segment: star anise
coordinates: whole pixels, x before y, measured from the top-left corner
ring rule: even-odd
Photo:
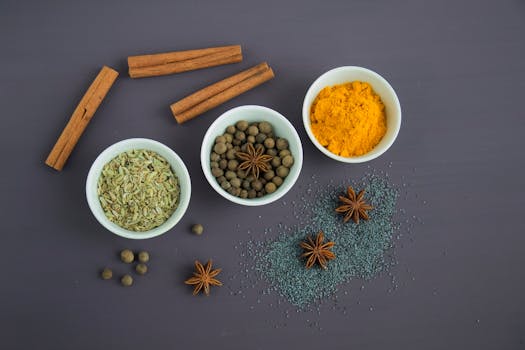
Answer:
[[[337,209],[336,207],[336,212],[345,214],[343,222],[347,223],[351,217],[355,223],[358,224],[360,218],[368,221],[369,217],[367,211],[372,209],[374,207],[365,202],[364,198],[364,190],[361,190],[356,196],[355,192],[350,185],[347,190],[347,197],[343,196],[339,196],[339,200],[343,203]]]
[[[300,257],[307,257],[306,266],[307,269],[311,268],[317,261],[323,269],[327,269],[327,264],[328,260],[335,259],[335,255],[330,249],[336,244],[331,241],[324,243],[324,233],[320,230],[314,242],[311,236],[308,236],[306,241],[300,243],[301,248],[303,248],[305,252]]]
[[[257,179],[259,178],[260,171],[265,172],[269,171],[270,167],[269,162],[274,158],[270,155],[264,154],[263,155],[264,149],[261,145],[257,149],[257,151],[251,143],[246,143],[246,152],[236,152],[236,156],[244,161],[237,168],[241,170],[246,170],[247,172],[251,172],[253,176]]]
[[[207,263],[205,268],[198,260],[195,263],[195,268],[196,272],[193,273],[194,276],[186,280],[184,283],[190,285],[195,285],[193,295],[197,295],[202,289],[207,296],[209,296],[210,290],[210,285],[217,286],[222,286],[221,282],[215,278],[221,271],[223,269],[216,269],[212,270],[212,262],[210,259]]]

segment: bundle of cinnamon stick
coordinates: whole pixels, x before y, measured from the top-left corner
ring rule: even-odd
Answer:
[[[240,45],[217,47],[128,57],[129,74],[131,78],[137,78],[157,76],[177,73],[239,62],[243,59]],[[170,106],[172,112],[179,125],[273,78],[274,74],[271,68],[264,62],[211,85],[188,96]],[[118,76],[118,72],[104,65],[78,105],[47,158],[45,163],[56,170],[62,170],[67,160],[85,129]]]

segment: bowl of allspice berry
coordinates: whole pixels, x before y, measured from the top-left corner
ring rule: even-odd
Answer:
[[[201,164],[205,177],[215,191],[225,198],[235,203],[248,206],[257,206],[266,204],[276,201],[290,190],[298,178],[302,167],[303,157],[302,145],[298,134],[292,124],[281,114],[269,108],[255,105],[247,105],[234,108],[224,113],[214,121],[207,131],[204,137],[201,150]]]

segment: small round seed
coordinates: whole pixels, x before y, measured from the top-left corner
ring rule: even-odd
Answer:
[[[276,156],[272,158],[271,163],[272,167],[276,168],[281,165],[281,158],[277,156]]]
[[[202,234],[204,229],[202,224],[195,224],[191,227],[191,231],[195,234],[198,235],[201,235]]]
[[[212,152],[210,156],[210,160],[213,161],[218,162],[220,159],[220,155],[216,154],[218,153]]]
[[[275,172],[272,170],[270,170],[264,174],[264,179],[268,181],[269,181],[275,176]]]
[[[294,159],[292,155],[287,155],[283,158],[282,159],[282,165],[288,168],[289,168],[293,165],[294,161]]]
[[[232,171],[235,171],[237,169],[238,165],[238,161],[236,159],[232,159],[228,161],[228,163],[227,168]]]
[[[256,197],[257,195],[257,191],[253,189],[252,189],[248,191],[248,198],[252,199]]]
[[[287,140],[282,138],[278,138],[276,142],[276,148],[279,150],[284,150],[288,148],[289,147],[288,142]]]
[[[245,131],[248,127],[249,125],[247,121],[241,120],[242,121],[238,121],[236,124],[237,129],[241,131]]]
[[[221,168],[217,167],[213,167],[211,171],[213,176],[217,178],[218,177],[222,176],[224,173],[224,172]]]
[[[282,185],[283,181],[283,178],[279,177],[280,176],[275,176],[272,180],[273,183],[277,186],[278,186]]]
[[[139,262],[144,263],[148,262],[150,257],[149,258],[149,253],[146,251],[141,251],[140,253],[139,251],[138,258]]]
[[[121,280],[121,284],[126,287],[128,287],[132,285],[133,283],[133,279],[130,275],[126,274],[127,275],[122,276]]]
[[[240,196],[240,197],[244,199],[248,198],[248,191],[244,189],[242,191],[241,189]]]
[[[250,190],[251,188],[250,181],[246,180],[242,181],[242,187],[247,190]]]
[[[132,251],[128,249],[125,249],[120,252],[120,258],[122,262],[127,263],[132,263],[134,259],[134,255]]]
[[[226,170],[225,177],[228,180],[232,180],[230,179],[236,178],[236,173],[234,171],[228,170],[227,172]]]
[[[275,192],[277,188],[276,184],[272,182],[268,182],[265,186],[265,189],[267,193],[271,193]]]
[[[230,134],[234,134],[236,130],[235,126],[233,125],[231,125],[226,128],[226,133]]]
[[[237,131],[235,134],[235,139],[236,139],[242,142],[243,141],[246,139],[246,136],[244,132],[242,131]]]
[[[247,136],[246,140],[249,144],[250,143],[254,144],[256,140],[254,136],[250,135],[248,136]]]
[[[137,273],[137,274],[142,275],[146,274],[148,270],[148,268],[146,264],[140,263],[136,265],[135,269]]]
[[[220,185],[224,190],[227,190],[231,188],[231,184],[227,181],[223,181]]]
[[[236,173],[238,175],[236,176],[240,178],[241,179],[245,179],[247,175],[246,171],[238,169]]]
[[[101,275],[102,279],[106,280],[111,279],[113,274],[112,275],[112,270],[108,268],[104,268],[101,273]]]
[[[217,143],[214,147],[214,151],[218,154],[220,155],[225,153],[227,151],[227,147],[225,143]]]
[[[227,133],[223,135],[226,141],[226,143],[232,143],[233,139],[233,135],[232,135],[228,133]]]
[[[248,134],[252,136],[256,136],[259,132],[259,130],[257,126],[253,125],[249,126],[249,127],[247,131]]]
[[[218,136],[217,136],[215,140],[215,143],[225,143],[226,141],[225,137],[222,135]]]
[[[225,159],[221,159],[219,162],[219,168],[224,170],[225,169],[227,168],[227,163],[229,162]]]
[[[266,122],[260,122],[258,126],[260,132],[266,134],[273,132],[272,131],[272,127],[270,123]]]
[[[266,154],[270,155],[274,157],[277,155],[277,150],[272,148],[273,149],[268,149],[266,152]]]
[[[230,182],[231,186],[233,186],[235,188],[239,188],[241,185],[241,180],[238,178],[232,178]]]
[[[259,191],[263,188],[263,185],[260,180],[256,180],[252,181],[251,185],[252,189],[256,189],[254,190]]]
[[[287,149],[283,150],[282,149],[279,153],[279,155],[282,159],[283,158],[288,155],[291,155],[291,152]]]
[[[264,140],[264,145],[267,149],[271,149],[275,147],[275,140],[272,138],[269,137]]]
[[[279,177],[283,178],[287,176],[289,173],[289,168],[288,168],[284,166],[279,166],[276,171],[276,173]]]
[[[236,150],[232,148],[233,149],[228,150],[226,154],[226,159],[231,160],[236,158]]]

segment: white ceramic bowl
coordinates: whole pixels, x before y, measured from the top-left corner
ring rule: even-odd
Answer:
[[[201,163],[204,174],[206,178],[215,191],[225,198],[235,203],[248,206],[257,206],[267,204],[275,201],[287,193],[292,187],[298,178],[302,167],[303,157],[303,152],[301,142],[298,134],[291,123],[281,114],[269,108],[255,105],[246,105],[231,109],[223,114],[214,121],[209,128],[204,137],[201,150]],[[249,122],[262,121],[266,121],[272,124],[275,136],[287,139],[289,144],[289,148],[294,158],[294,163],[289,172],[282,185],[278,187],[276,191],[259,198],[248,199],[244,199],[232,195],[220,187],[215,177],[212,175],[210,167],[210,154],[215,142],[216,137],[225,133],[227,126],[232,125],[241,120],[245,120]]]
[[[388,82],[378,74],[368,69],[355,66],[343,66],[331,70],[325,73],[315,80],[307,92],[304,100],[302,113],[304,126],[310,139],[319,150],[329,157],[341,162],[352,163],[362,163],[376,158],[388,150],[393,143],[399,133],[401,122],[401,107],[397,96],[394,90]],[[380,96],[385,107],[387,122],[387,129],[386,133],[380,142],[369,152],[361,156],[353,157],[342,157],[331,152],[318,142],[311,130],[310,115],[311,105],[321,90],[326,87],[351,82],[353,81],[361,81],[369,83],[375,92]]]
[[[89,171],[86,183],[86,193],[88,204],[95,218],[107,229],[115,234],[126,238],[135,239],[145,239],[158,236],[170,230],[183,216],[189,204],[191,193],[191,186],[190,177],[187,169],[181,158],[171,149],[162,143],[150,139],[140,138],[131,138],[115,143],[103,151],[95,160]],[[105,215],[101,206],[97,192],[98,182],[103,166],[115,157],[123,152],[129,151],[134,149],[144,149],[156,152],[167,160],[178,177],[180,189],[179,205],[169,219],[161,225],[151,230],[143,232],[136,232],[125,229],[110,221]]]

